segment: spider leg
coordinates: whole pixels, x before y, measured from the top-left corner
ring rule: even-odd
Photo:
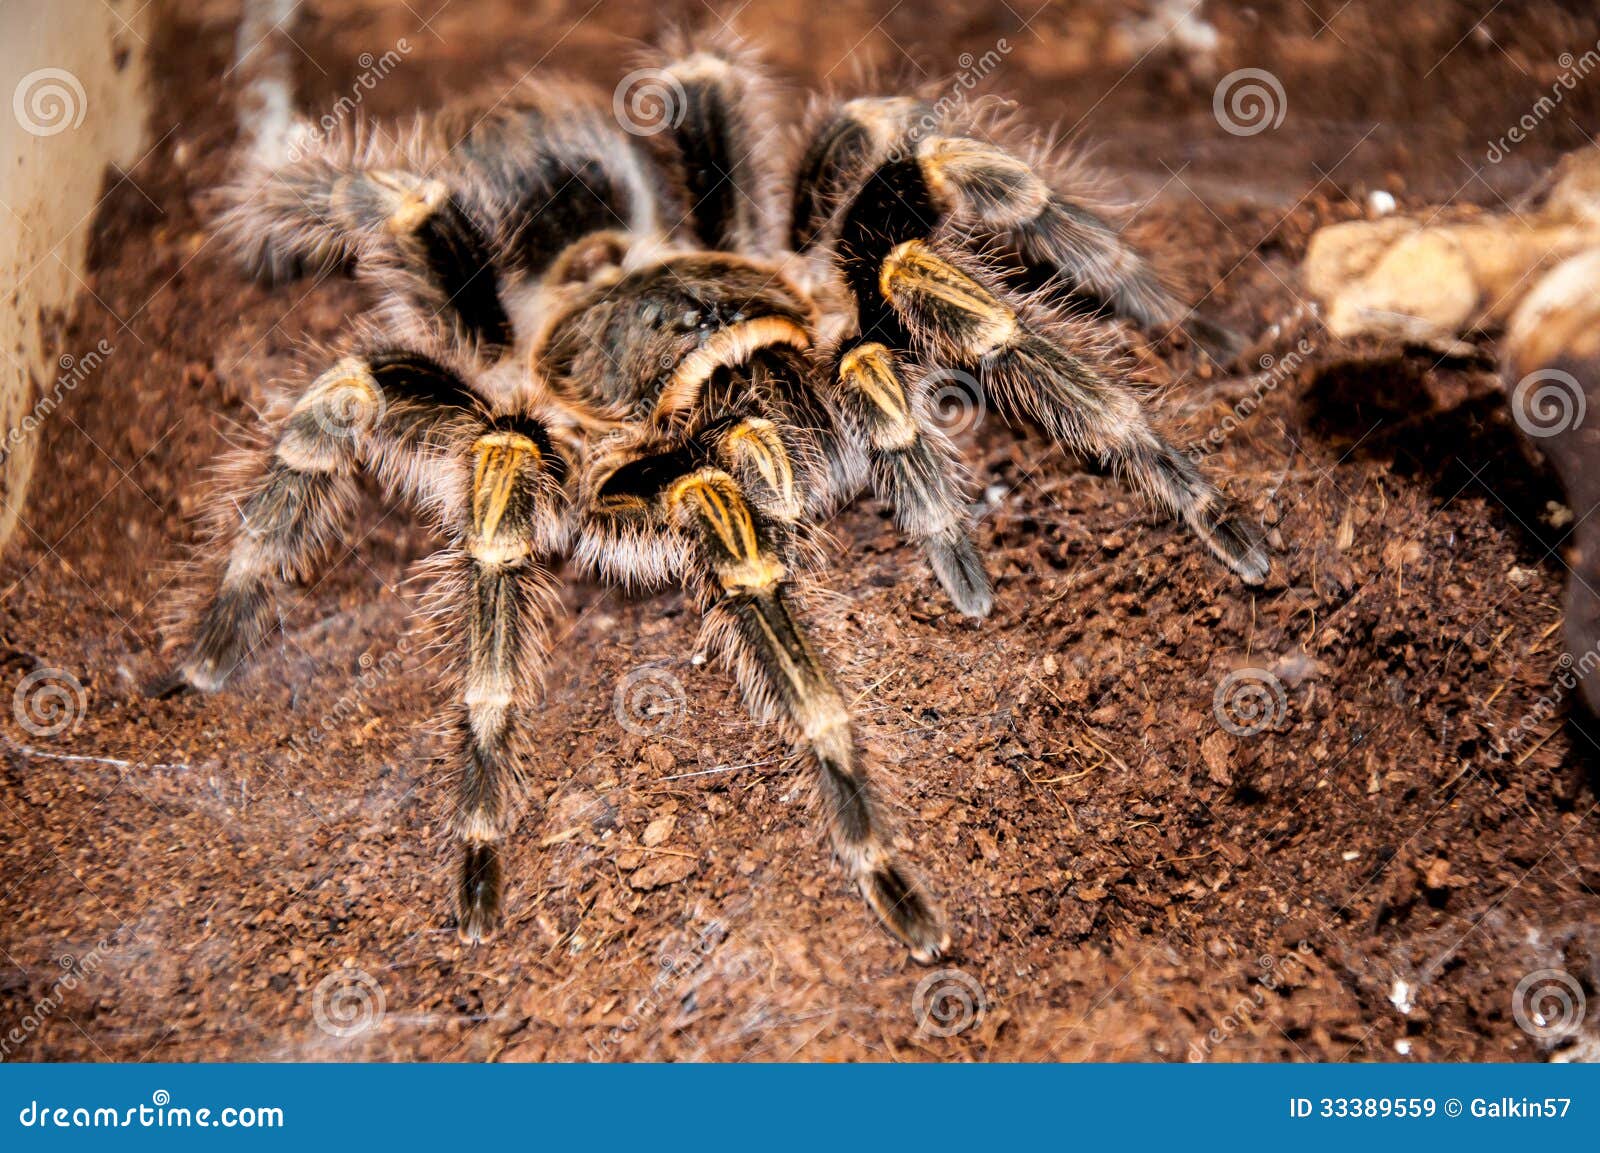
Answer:
[[[870,453],[872,484],[877,495],[893,507],[898,528],[921,547],[938,579],[960,611],[972,617],[986,617],[993,605],[993,591],[974,542],[959,453],[928,413],[929,397],[925,378],[918,378],[909,389],[895,354],[881,342],[869,341],[854,344],[838,359],[837,392],[842,406],[856,422]]]
[[[1238,336],[1184,309],[1169,278],[1125,238],[1113,222],[1115,209],[1097,196],[1092,179],[1077,165],[1054,162],[1039,149],[1025,148],[1031,159],[1003,145],[975,137],[981,125],[948,123],[934,106],[903,98],[864,98],[843,104],[813,132],[795,192],[795,243],[815,243],[830,212],[850,203],[852,212],[896,216],[905,223],[895,241],[931,236],[941,226],[1005,255],[1029,283],[1069,308],[1108,312],[1148,329],[1185,326],[1221,358],[1237,354]]]
[[[1178,324],[1184,312],[1171,288],[1154,266],[1103,217],[1080,200],[1059,194],[1023,159],[996,145],[969,137],[934,135],[916,143],[916,163],[936,202],[953,224],[1003,239],[1018,252],[1025,267],[1044,278],[1053,278],[1076,294],[1146,328]]]
[[[340,196],[342,212],[358,221],[382,220],[377,226],[393,245],[377,247],[369,258],[370,272],[383,286],[402,295],[415,308],[446,329],[453,328],[459,342],[490,362],[507,352],[514,341],[513,325],[502,300],[501,275],[491,255],[491,241],[441,179],[423,179],[402,171],[374,171],[348,183]]]
[[[782,718],[813,764],[834,850],[855,880],[868,904],[920,962],[933,961],[949,947],[941,915],[886,840],[848,709],[792,610],[792,585],[780,554],[782,527],[763,519],[728,472],[708,466],[679,477],[662,492],[666,512],[695,545],[686,584],[700,599],[714,646],[734,670],[748,705],[758,713],[772,711]]]
[[[459,933],[467,942],[488,939],[499,920],[501,877],[498,846],[512,824],[521,790],[519,727],[532,706],[545,654],[547,622],[555,607],[554,585],[539,560],[559,551],[564,537],[558,508],[565,465],[540,424],[528,418],[490,417],[455,372],[413,352],[387,350],[344,358],[319,376],[295,404],[267,454],[257,456],[238,497],[222,576],[202,603],[185,656],[157,692],[219,689],[260,645],[274,624],[273,597],[284,581],[309,579],[339,537],[356,494],[355,473],[368,470],[390,494],[408,499],[454,541],[429,563],[439,577],[431,596],[445,637],[466,640],[456,679],[460,695],[446,716],[459,792],[454,825],[463,852],[458,885]]]
[[[574,85],[526,80],[488,103],[465,102],[412,126],[381,133],[361,124],[347,137],[320,143],[275,171],[251,175],[230,189],[231,204],[218,221],[219,232],[249,269],[275,278],[347,266],[376,289],[382,306],[397,324],[421,324],[492,363],[513,345],[515,318],[537,310],[535,283],[569,244],[587,234],[614,230],[647,236],[658,230],[666,181],[660,166],[637,139],[623,132],[595,92]]]
[[[794,524],[801,517],[804,506],[794,461],[797,446],[787,440],[781,427],[766,417],[744,417],[728,425],[718,438],[721,457],[736,479],[741,491],[764,517],[786,524]]]
[[[447,715],[453,759],[459,767],[455,832],[462,851],[457,894],[459,936],[467,944],[492,938],[500,918],[502,879],[499,845],[513,825],[523,789],[523,724],[533,709],[548,646],[547,623],[556,609],[555,585],[539,560],[552,550],[563,468],[541,427],[528,420],[501,420],[483,430],[471,446],[472,479],[456,545],[437,560],[444,576],[434,590],[448,638],[465,638],[465,661],[459,676],[459,698]]]
[[[1029,312],[985,279],[978,267],[964,267],[962,256],[937,243],[909,240],[892,248],[879,268],[879,291],[915,347],[936,362],[971,367],[995,401],[1011,417],[1028,419],[1044,428],[1061,445],[1111,464],[1135,490],[1163,510],[1182,519],[1218,557],[1250,585],[1262,582],[1270,563],[1259,534],[1191,460],[1155,428],[1135,393],[1117,380],[1098,357],[1073,351],[1084,343],[1070,323],[1041,312]]]
[[[386,350],[342,359],[318,376],[297,400],[267,451],[245,453],[234,465],[240,478],[212,508],[212,537],[227,553],[214,587],[198,607],[185,653],[173,673],[152,687],[160,696],[190,688],[209,693],[220,688],[259,648],[277,620],[273,603],[280,584],[310,580],[341,537],[357,494],[356,473],[366,467],[388,487],[435,511],[449,502],[450,494],[438,486],[428,458],[445,453],[462,420],[472,421],[476,402],[454,375],[426,358],[406,351]]]
[[[661,67],[672,124],[671,139],[677,148],[693,232],[704,248],[753,254],[767,253],[774,247],[773,223],[777,216],[776,193],[778,143],[757,135],[758,124],[771,123],[769,82],[751,57],[731,46],[683,44]]]
[[[492,362],[508,348],[513,340],[512,325],[501,298],[501,276],[492,257],[491,239],[443,179],[421,176],[398,163],[390,166],[368,165],[317,155],[298,159],[273,172],[254,190],[237,189],[235,203],[218,221],[219,232],[247,266],[276,280],[303,270],[325,271],[347,264],[373,285],[387,304],[398,304]]]

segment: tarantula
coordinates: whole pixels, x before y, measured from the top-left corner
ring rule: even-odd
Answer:
[[[1154,423],[1099,335],[1109,317],[1148,327],[1178,324],[1186,315],[1160,273],[1125,241],[1079,170],[999,117],[898,95],[820,103],[786,162],[770,82],[741,46],[685,43],[653,58],[660,133],[644,133],[607,94],[571,82],[525,81],[490,102],[455,106],[394,136],[359,131],[241,185],[219,226],[247,264],[270,277],[345,267],[372,290],[371,317],[277,419],[215,503],[213,564],[162,692],[217,690],[272,630],[276,586],[309,579],[343,536],[362,472],[420,512],[449,544],[431,560],[437,605],[456,657],[445,721],[457,785],[458,934],[466,943],[489,939],[502,916],[501,844],[513,827],[532,753],[526,740],[557,600],[552,568],[567,560],[581,573],[639,591],[679,583],[704,613],[706,647],[729,665],[753,714],[778,718],[813,771],[834,850],[883,924],[923,963],[948,950],[949,932],[935,901],[891,846],[846,703],[804,629],[795,585],[818,525],[869,487],[886,502],[960,612],[983,618],[994,598],[977,546],[960,456],[931,411],[933,383],[967,373],[990,405],[1111,468],[1155,506],[1182,519],[1246,583],[1262,582],[1270,565],[1258,534]]]

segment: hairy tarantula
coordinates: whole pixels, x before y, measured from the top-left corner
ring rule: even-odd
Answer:
[[[868,487],[886,502],[960,612],[985,617],[994,596],[975,542],[961,458],[931,412],[930,381],[965,372],[1008,419],[1034,424],[1063,446],[1106,463],[1153,505],[1180,518],[1246,583],[1262,582],[1270,565],[1258,534],[1159,429],[1104,347],[1106,318],[1164,327],[1185,318],[1170,288],[1089,197],[1084,174],[999,118],[897,95],[821,105],[786,163],[770,84],[742,47],[721,43],[663,51],[650,72],[664,113],[659,134],[643,134],[595,89],[526,79],[491,103],[453,107],[393,137],[359,132],[241,185],[220,227],[256,271],[277,277],[344,266],[372,290],[372,318],[302,391],[215,504],[215,560],[163,692],[217,690],[272,630],[276,586],[309,579],[343,535],[362,471],[420,512],[449,544],[430,561],[445,636],[457,654],[445,718],[458,785],[458,935],[469,943],[491,937],[502,915],[501,843],[513,827],[533,752],[526,741],[556,598],[552,568],[569,559],[581,573],[637,590],[679,583],[704,612],[706,645],[730,666],[753,714],[778,718],[813,771],[835,852],[885,926],[925,963],[949,948],[939,907],[892,848],[845,702],[804,630],[795,584],[817,526]]]

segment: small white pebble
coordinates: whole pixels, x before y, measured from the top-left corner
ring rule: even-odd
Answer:
[[[1411,1042],[1407,1039],[1402,1038],[1396,1040],[1394,1044],[1395,1051],[1402,1056],[1406,1056],[1410,1055],[1412,1048]]]
[[[692,655],[690,663],[697,668],[707,663],[707,655],[703,652],[697,652]]]
[[[1396,198],[1385,190],[1374,190],[1369,193],[1368,200],[1368,209],[1370,214],[1375,217],[1384,216],[1394,212],[1397,206]]]
[[[1395,1008],[1403,1014],[1408,1015],[1414,1006],[1411,998],[1413,990],[1403,979],[1395,978],[1389,997]]]
[[[1343,861],[1350,862],[1358,859],[1361,855],[1360,851],[1350,850],[1342,853],[1341,857]]]

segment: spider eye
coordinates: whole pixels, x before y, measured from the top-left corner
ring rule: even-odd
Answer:
[[[679,327],[684,331],[692,331],[704,327],[706,323],[702,311],[691,309],[684,312],[679,319]]]

